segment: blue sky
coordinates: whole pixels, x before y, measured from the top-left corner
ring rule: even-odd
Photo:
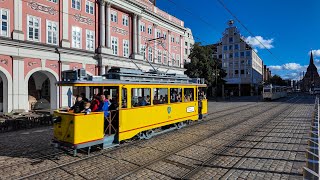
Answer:
[[[263,59],[264,63],[272,69],[272,74],[276,74],[280,75],[284,78],[298,79],[300,72],[305,71],[309,61],[309,53],[311,49],[315,50],[314,55],[315,63],[320,71],[320,0],[222,0],[226,5],[250,31],[261,40],[268,49],[273,53],[271,54],[258,43],[256,42],[255,38],[249,38],[251,44],[257,49],[259,56]],[[205,44],[216,43],[222,37],[222,33],[227,26],[226,22],[230,19],[235,19],[215,0],[157,0],[157,6],[161,9],[177,17],[185,22],[185,26],[191,28],[196,41]],[[240,29],[241,34],[246,37],[250,37],[250,33],[245,30],[240,24],[236,22],[236,26]]]

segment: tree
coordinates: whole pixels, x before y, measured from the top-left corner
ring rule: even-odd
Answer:
[[[269,81],[270,84],[282,86],[286,86],[287,84],[287,82],[282,79],[279,75],[275,75],[271,77]]]
[[[193,78],[204,78],[207,85],[213,87],[217,84],[218,86],[224,83],[225,82],[223,79],[226,75],[225,71],[221,68],[221,60],[215,59],[213,57],[213,50],[212,45],[205,46],[201,46],[201,44],[199,43],[195,43],[192,48],[189,57],[192,61],[189,63],[185,64],[185,68],[187,69],[185,73],[190,77]],[[216,81],[217,78],[217,83]]]

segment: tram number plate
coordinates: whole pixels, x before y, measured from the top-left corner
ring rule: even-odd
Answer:
[[[194,112],[195,111],[195,107],[194,106],[190,106],[188,107],[187,108],[187,113]]]

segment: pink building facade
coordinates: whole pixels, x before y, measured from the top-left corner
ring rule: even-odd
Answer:
[[[146,72],[152,68],[149,63],[158,70],[172,73],[183,74],[184,39],[185,30],[184,22],[162,11],[147,0],[102,0],[98,1],[94,0],[1,0],[0,5],[0,22],[1,26],[0,37],[0,112],[9,112],[19,110],[29,110],[34,107],[30,99],[45,100],[52,110],[67,105],[67,93],[70,89],[66,87],[59,88],[54,84],[60,80],[61,71],[72,69],[84,68],[89,75],[103,75],[111,67],[140,68]]]

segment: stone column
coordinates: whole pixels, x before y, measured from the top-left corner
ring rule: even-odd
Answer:
[[[62,10],[63,11],[62,18],[62,31],[63,29],[62,35],[61,46],[64,47],[70,48],[69,33],[69,11],[68,13],[69,9],[69,1],[62,1],[62,7],[63,5]]]
[[[142,55],[141,54],[141,35],[140,26],[141,16],[138,15],[137,22],[137,48],[138,54]]]
[[[100,5],[100,19],[99,23],[100,29],[100,44],[101,42],[100,46],[102,47],[105,47],[106,44],[105,39],[105,31],[106,27],[105,20],[105,1],[103,0],[101,0],[99,1]]]
[[[26,111],[29,109],[28,96],[28,88],[27,90],[28,80],[30,79],[25,79],[24,72],[24,61],[22,57],[13,57],[13,75],[12,92],[13,102],[12,100],[13,106],[13,110],[16,111],[14,110],[22,111],[20,110]]]
[[[107,6],[106,17],[107,18],[106,21],[106,34],[107,48],[110,49],[111,47],[111,28],[110,26],[111,22],[110,24],[111,10],[111,4],[107,2]]]
[[[170,63],[169,63],[170,61],[172,66],[172,58],[174,58],[170,55],[172,55],[171,52],[171,31],[168,31],[168,49],[167,47],[168,51],[168,57],[167,55],[168,59],[168,65],[170,65]]]
[[[22,7],[22,0],[14,0],[14,26],[13,35],[13,39],[18,40],[24,40],[24,34],[22,30],[22,12],[23,14]]]
[[[133,14],[133,44],[132,42],[133,48],[133,54],[137,54],[137,34],[138,36],[137,27],[137,15],[135,14]]]

